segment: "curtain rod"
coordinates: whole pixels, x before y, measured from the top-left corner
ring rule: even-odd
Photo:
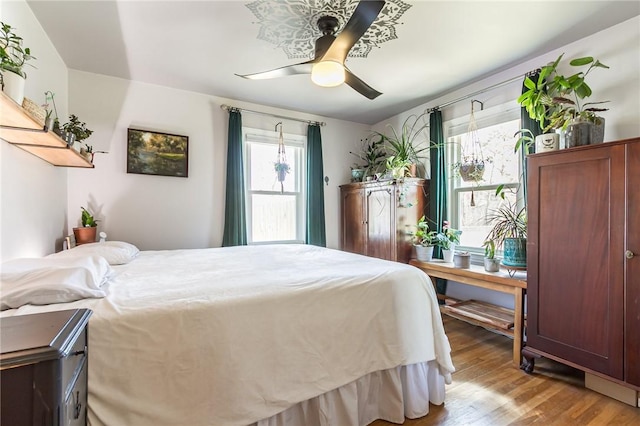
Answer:
[[[528,73],[516,76],[504,81],[485,88],[479,90],[470,94],[466,95],[456,99],[434,107],[426,109],[426,113],[430,113],[441,108],[443,108],[468,99],[484,93],[497,88],[511,83],[523,78],[524,76],[528,76],[532,73],[528,71]]]
[[[227,111],[232,110],[244,111],[246,112],[263,115],[269,116],[277,118],[307,123],[311,125],[315,124],[321,126],[325,126],[326,124],[325,122],[313,121],[309,120],[305,120],[292,117],[284,116],[258,111],[230,106],[225,104],[221,104],[220,108]]]

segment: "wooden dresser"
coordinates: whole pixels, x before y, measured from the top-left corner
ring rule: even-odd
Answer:
[[[527,341],[524,354],[527,360],[522,368],[532,372],[534,356],[545,356],[570,365],[636,391],[640,390],[640,138],[631,139],[528,156],[528,292]]]
[[[410,233],[415,231],[418,220],[423,215],[428,202],[428,180],[407,177],[403,182],[392,180],[345,184],[341,186],[341,246],[342,250],[378,258],[406,263],[411,259],[412,246]]]
[[[88,348],[87,325],[91,312],[87,308],[28,315],[21,315],[2,318],[0,322],[0,337],[1,341],[0,370],[1,398],[0,423],[7,426],[40,425],[63,426],[86,426],[87,402],[87,374]]]

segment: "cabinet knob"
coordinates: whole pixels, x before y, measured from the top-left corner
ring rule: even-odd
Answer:
[[[626,258],[628,259],[632,259],[634,257],[634,253],[632,251],[628,250],[626,250],[625,255]]]

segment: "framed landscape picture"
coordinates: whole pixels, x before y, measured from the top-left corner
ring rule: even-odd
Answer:
[[[133,129],[129,128],[127,138],[127,173],[155,175],[179,177],[188,177],[188,137],[164,133]]]

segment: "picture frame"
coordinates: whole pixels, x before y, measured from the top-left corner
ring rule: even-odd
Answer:
[[[160,132],[128,128],[127,135],[127,173],[188,178],[188,136],[178,135]]]

